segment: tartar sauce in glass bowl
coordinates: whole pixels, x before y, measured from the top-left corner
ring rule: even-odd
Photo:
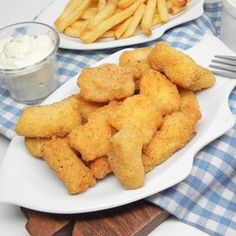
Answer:
[[[9,36],[1,40],[0,41],[0,68],[7,69],[12,69],[25,67],[33,64],[40,61],[49,55],[53,48],[53,42],[51,38],[46,34],[41,34],[33,36],[25,34],[27,35],[20,36],[15,38],[11,36]]]
[[[33,104],[41,102],[44,99],[57,88],[58,84],[56,61],[55,55],[59,46],[59,34],[52,28],[45,24],[34,22],[23,22],[0,29],[0,79],[8,90],[13,99],[19,102],[27,104]]]

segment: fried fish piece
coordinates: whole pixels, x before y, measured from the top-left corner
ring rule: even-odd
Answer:
[[[97,102],[108,102],[112,100],[119,100],[130,96],[134,94],[135,86],[133,77],[133,73],[125,68],[118,66],[114,64],[104,64],[94,68],[84,68],[78,78],[77,84],[81,89],[80,93],[83,98],[88,101]]]
[[[169,115],[166,115],[163,120],[163,124],[159,130],[158,130],[149,144],[144,148],[142,157],[145,170],[147,172],[153,169],[157,165],[164,161],[177,151],[182,148],[191,140],[194,135],[195,131],[195,127],[198,121],[201,117],[198,104],[195,95],[190,91],[181,91],[180,94],[181,100],[180,111],[177,111]]]
[[[153,102],[161,113],[163,115],[169,114],[175,111],[179,110],[180,104],[180,98],[176,85],[175,85],[163,75],[157,71],[156,71],[152,69],[148,69],[143,75],[141,80],[140,89],[140,94],[142,94],[148,96]]]
[[[148,59],[151,67],[156,70],[163,73],[174,83],[179,86],[183,88],[189,89],[196,82],[199,77],[199,72],[200,68],[195,61],[187,55],[182,52],[177,50],[173,48],[165,42],[158,42],[152,52],[149,54]]]
[[[163,124],[161,128],[156,133],[151,141],[144,150],[143,161],[145,172],[149,172],[151,170],[157,165],[164,161],[169,157],[175,152],[183,147],[190,141],[193,136],[194,132],[194,127],[187,116],[181,112],[178,111],[164,117]]]
[[[107,115],[111,110],[115,109],[115,104],[111,105],[108,105],[101,108],[92,113],[88,118],[88,122],[85,124],[80,126],[72,131],[68,136],[69,143],[71,147],[77,151],[82,155],[82,159],[86,161],[91,161],[103,156],[106,156],[109,148],[110,139],[113,133],[113,129],[107,120]]]
[[[137,128],[141,132],[143,139],[143,144],[149,143],[156,130],[161,126],[162,122],[162,117],[161,113],[157,110],[155,105],[147,96],[143,95],[135,95],[128,98],[123,101],[123,102],[114,112],[109,114],[108,120],[112,126],[119,130],[128,126],[133,126]]]
[[[201,68],[199,74],[199,78],[191,85],[189,89],[193,91],[199,91],[203,89],[205,89],[211,87],[215,84],[215,76],[210,70],[206,68],[200,67]]]
[[[128,51],[124,51],[119,58],[119,65],[123,67],[129,68],[134,74],[135,84],[136,90],[139,90],[140,79],[141,79],[143,73],[150,68],[147,58],[149,54],[152,50],[152,48],[140,48],[136,49]]]
[[[25,108],[23,112],[16,125],[15,131],[18,135],[28,137],[43,137],[60,136],[64,136],[77,127],[81,124],[81,119],[77,100],[73,97],[69,97],[59,102],[54,103],[50,105],[44,105],[32,107]]]
[[[154,49],[152,48],[147,47],[143,48],[140,48],[132,50],[126,51],[124,51],[121,55],[119,59],[119,64],[123,66],[128,65],[126,64],[130,64],[132,65],[134,63],[147,60],[149,53]]]
[[[51,141],[48,142],[43,145],[43,156],[50,168],[55,171],[58,176],[64,183],[67,189],[70,194],[77,194],[86,190],[87,188],[95,185],[96,181],[90,169],[87,167],[85,165],[70,147],[67,141],[64,139],[54,137]]]
[[[129,126],[122,129],[111,138],[111,143],[108,155],[108,160],[110,164],[111,168],[115,175],[120,181],[123,186],[127,189],[134,189],[140,187],[144,184],[144,180],[145,174],[143,165],[142,160],[142,145],[143,141],[142,134],[135,128],[137,127]]]
[[[83,121],[87,121],[88,120],[88,116],[99,108],[105,105],[101,103],[97,103],[84,100],[81,95],[74,95],[78,102],[79,110],[81,117]]]
[[[32,138],[26,137],[24,143],[26,148],[29,152],[31,154],[35,157],[40,158],[38,159],[43,159],[42,148],[45,143],[51,140],[50,138]]]
[[[196,124],[201,118],[201,114],[199,105],[196,97],[194,93],[191,91],[183,89],[179,89],[180,99],[180,111],[182,112],[192,121],[193,125],[197,125]]]
[[[95,159],[88,164],[88,165],[93,174],[96,179],[101,179],[105,178],[108,174],[112,172],[108,160],[107,156],[106,156]]]

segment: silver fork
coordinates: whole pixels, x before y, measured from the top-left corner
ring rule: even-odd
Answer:
[[[215,56],[216,59],[211,60],[213,61],[211,62],[214,63],[209,65],[210,68],[216,69],[218,70],[212,70],[212,71],[214,74],[229,78],[236,79],[236,56],[217,55],[215,55]]]

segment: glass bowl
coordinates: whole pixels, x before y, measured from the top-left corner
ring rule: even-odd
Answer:
[[[220,39],[231,49],[235,52],[236,52],[236,0],[223,0],[223,9],[221,17],[221,32]]]
[[[4,42],[5,39],[10,37],[13,42],[15,39],[19,40],[29,35],[32,40],[43,35],[49,36],[50,40],[50,47],[39,60],[32,60],[30,58],[27,65],[19,66],[11,66],[13,67],[3,66],[0,62],[0,79],[9,92],[12,98],[21,103],[28,104],[35,104],[40,102],[43,100],[57,88],[59,84],[59,80],[57,74],[56,57],[56,53],[58,49],[60,40],[58,33],[51,27],[45,24],[36,22],[22,22],[5,27],[0,30],[0,61],[5,60],[8,54]],[[19,50],[19,55],[17,55],[17,62],[21,63],[21,52],[24,51],[24,56],[27,60],[27,55],[28,51],[37,56],[36,51],[40,54],[40,53],[44,48],[37,50],[37,46],[30,44],[35,46],[31,48],[27,45],[20,46],[15,50]],[[9,58],[15,61],[14,55]]]

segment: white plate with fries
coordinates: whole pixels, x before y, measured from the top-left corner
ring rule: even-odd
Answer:
[[[66,49],[89,50],[105,49],[140,44],[154,40],[162,36],[165,31],[173,27],[200,17],[203,13],[203,6],[204,0],[119,0],[108,0],[107,3],[103,0],[83,0],[81,5],[81,0],[63,0],[59,1],[55,1],[45,10],[40,15],[37,19],[37,21],[49,24],[60,32],[60,47]]]
[[[44,161],[34,158],[29,154],[24,146],[24,138],[18,136],[14,137],[9,147],[0,170],[0,201],[2,202],[14,204],[40,211],[55,213],[78,213],[89,212],[111,208],[123,205],[152,195],[170,187],[178,183],[188,176],[192,167],[195,154],[204,146],[224,133],[232,127],[235,122],[228,105],[228,98],[230,93],[236,84],[234,80],[217,77],[216,85],[211,88],[198,93],[197,96],[202,114],[202,118],[197,127],[197,132],[193,139],[182,149],[174,154],[173,156],[146,175],[145,183],[143,187],[133,190],[125,190],[121,185],[116,177],[111,175],[97,183],[96,186],[90,188],[85,192],[72,196],[68,194],[64,185],[49,168]],[[186,52],[202,66],[207,66],[215,54],[225,54],[232,55],[233,53],[224,46],[222,42],[213,36],[208,36],[196,46]],[[76,85],[77,76],[62,86],[47,99],[43,104],[50,104],[80,91]],[[96,64],[96,66],[106,63],[118,63],[118,58],[122,51],[119,51]]]

